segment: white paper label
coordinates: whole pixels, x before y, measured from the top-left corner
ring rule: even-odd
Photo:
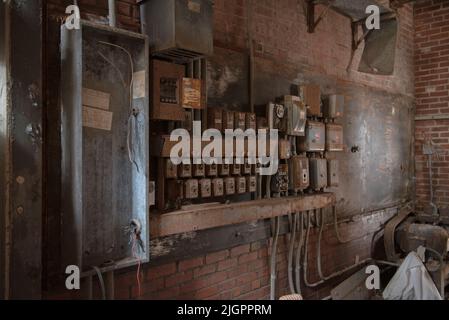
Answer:
[[[83,105],[83,126],[98,129],[110,131],[112,127],[112,121],[113,113],[108,111],[92,108]]]
[[[105,92],[100,91],[87,88],[83,88],[82,91],[82,104],[85,106],[93,107],[105,110],[109,110],[110,100],[110,94]]]
[[[145,91],[146,87],[146,73],[143,69],[143,71],[139,71],[134,73],[133,78],[133,99],[136,99],[145,97],[146,95]]]

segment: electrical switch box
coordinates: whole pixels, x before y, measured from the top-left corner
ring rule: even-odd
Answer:
[[[333,94],[335,95],[330,95],[325,97],[323,100],[323,113],[325,118],[332,119],[339,118],[343,116],[345,100],[344,96],[340,95],[337,95]]]
[[[225,188],[224,188],[226,196],[227,195],[234,195],[236,192],[235,183],[235,179],[231,177],[229,177],[224,179],[224,184]]]
[[[236,186],[237,192],[238,194],[242,194],[246,193],[246,188],[247,190],[246,183],[246,178],[244,177],[236,177]]]
[[[190,180],[186,180],[184,184],[184,198],[189,200],[196,199],[198,198],[199,194],[199,185],[198,180],[194,179],[188,179]]]
[[[171,160],[172,159],[166,159],[165,162],[165,178],[170,179],[176,179],[177,177],[177,171],[178,169],[176,164],[175,166]]]
[[[234,175],[240,175],[241,173],[241,165],[239,164],[232,164],[231,167],[231,174]]]
[[[234,115],[234,129],[240,129],[244,131],[246,130],[246,114],[242,112],[235,112]]]
[[[220,197],[224,195],[224,180],[221,178],[216,178],[212,180],[212,196],[215,197]]]
[[[215,108],[209,108],[208,111],[208,128],[211,129],[216,129],[220,131],[220,133],[223,129],[223,111],[219,109]]]
[[[328,174],[328,186],[331,187],[338,187],[339,185],[339,161],[335,159],[329,159],[327,160]]]
[[[213,1],[207,0],[145,0],[140,2],[140,19],[142,23],[142,32],[147,35],[150,40],[150,46],[154,55],[185,62],[205,56],[210,56],[213,52]]]
[[[320,122],[312,121],[307,121],[306,128],[306,133],[305,137],[298,137],[298,148],[300,152],[325,152],[325,124]]]
[[[334,124],[326,124],[326,151],[342,151],[344,150],[343,143],[343,127],[342,125]]]
[[[230,165],[228,164],[223,164],[219,165],[219,175],[222,176],[226,176],[230,175]]]
[[[276,129],[283,133],[287,132],[286,131],[287,123],[287,113],[285,109],[284,105],[281,104],[269,103],[267,107],[268,108],[267,113],[268,123],[269,129]]]
[[[178,176],[181,178],[188,178],[192,177],[192,166],[188,164],[180,164],[178,167]]]
[[[247,192],[249,193],[253,193],[257,191],[257,180],[255,176],[247,176],[246,179]]]
[[[253,164],[252,166],[248,161],[248,159],[245,159],[245,162],[242,167],[243,167],[242,170],[243,174],[248,175],[252,173],[252,168]]]
[[[284,96],[283,103],[286,109],[287,113],[286,124],[287,122],[286,131],[286,135],[297,136],[305,136],[305,129],[307,118],[307,109],[303,101],[299,97],[290,95],[288,96]]]
[[[308,188],[310,184],[309,177],[309,159],[304,156],[293,156],[289,161],[289,190],[296,192],[302,191]]]
[[[257,129],[257,121],[256,114],[252,113],[246,113],[246,129],[253,129],[255,132]]]
[[[304,85],[300,87],[300,97],[305,104],[307,108],[307,113],[309,116],[322,117],[321,104],[321,90],[319,85],[314,85],[308,84],[310,85]]]
[[[206,175],[209,177],[216,177],[218,174],[218,165],[214,163],[215,164],[207,165],[206,166]]]
[[[197,164],[193,165],[193,176],[196,177],[204,177],[205,175],[205,165],[203,164]]]
[[[309,158],[310,170],[310,185],[312,189],[317,190],[323,189],[327,187],[327,182],[328,178],[327,173],[327,163],[326,159],[315,158],[311,158],[310,160]]]
[[[278,171],[271,179],[271,191],[275,193],[286,193],[288,192],[289,184],[288,177],[289,173],[288,166],[287,164],[279,164]]]
[[[279,149],[279,159],[284,160],[289,159],[291,156],[291,144],[289,140],[283,139],[279,139],[278,143]]]
[[[223,123],[222,121],[223,127],[223,132],[225,132],[225,130],[234,130],[234,120],[235,122],[234,116],[234,112],[230,111],[223,111]]]
[[[151,97],[152,105],[152,119],[159,120],[184,121],[185,119],[184,109],[182,106],[182,83],[185,72],[185,66],[158,60],[152,60],[152,87],[153,89]]]
[[[203,198],[207,198],[211,197],[212,193],[211,192],[212,188],[211,181],[210,179],[201,179],[199,182],[199,189],[200,197]]]

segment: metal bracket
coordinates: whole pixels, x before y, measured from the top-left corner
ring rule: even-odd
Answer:
[[[308,32],[310,33],[314,33],[315,29],[322,20],[327,14],[332,5],[335,0],[330,0],[326,7],[321,13],[317,20],[315,22],[315,8],[316,4],[317,4],[315,0],[307,0],[306,16],[308,28]]]

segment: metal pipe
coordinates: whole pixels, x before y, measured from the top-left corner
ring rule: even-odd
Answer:
[[[299,213],[295,213],[294,215],[290,242],[289,246],[288,259],[288,278],[290,290],[292,294],[295,294],[296,292],[293,279],[293,268],[292,264],[293,260],[293,255],[294,247],[296,240],[296,233],[298,217]]]
[[[430,196],[430,206],[432,207],[433,211],[432,213],[435,215],[438,215],[438,207],[435,205],[434,200],[433,181],[432,161],[432,156],[431,152],[428,156],[429,177]]]
[[[108,8],[109,12],[108,16],[109,22],[109,26],[114,27],[116,27],[116,7],[115,0],[108,0]]]
[[[276,281],[276,263],[277,247],[280,228],[280,217],[276,217],[275,220],[275,232],[272,245],[272,248],[270,260],[271,269],[270,284],[270,300],[275,300],[275,296],[276,290],[275,291]]]
[[[301,253],[303,245],[304,239],[304,213],[300,211],[299,216],[300,214],[299,229],[300,232],[299,237],[299,242],[296,253],[295,264],[295,271],[296,289],[296,293],[301,294],[300,276],[301,266]]]
[[[339,233],[338,229],[338,225],[337,214],[336,205],[333,205],[332,208],[334,219],[334,226],[335,232],[337,239],[341,244],[345,244],[350,242],[353,240],[342,240],[342,239]]]

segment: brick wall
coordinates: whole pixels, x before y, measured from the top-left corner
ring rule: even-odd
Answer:
[[[400,25],[396,69],[394,76],[376,76],[363,74],[356,71],[362,48],[357,51],[348,73],[346,68],[350,58],[351,42],[350,24],[348,19],[332,11],[326,16],[313,34],[308,34],[304,14],[303,1],[253,1],[252,25],[256,54],[259,59],[276,61],[295,66],[301,65],[309,74],[320,74],[342,81],[347,81],[406,95],[413,95],[413,11],[410,5],[399,10]],[[162,265],[149,264],[142,266],[141,299],[267,299],[269,295],[269,254],[271,240],[267,239],[220,251]],[[373,234],[394,212],[382,212],[358,217],[340,226],[342,238],[354,240],[346,244],[339,244],[331,225],[325,228],[322,246],[323,272],[327,275],[370,256]],[[215,0],[214,17],[214,42],[216,46],[246,52],[247,14],[246,0]],[[117,273],[115,286],[117,299],[137,298],[136,268],[131,268]],[[138,10],[132,0],[118,2],[119,14],[119,24],[133,31],[139,29]],[[287,247],[285,237],[281,237],[278,253],[277,297],[287,292]],[[107,16],[106,1],[85,0],[79,2],[83,17],[94,13],[98,18]],[[316,250],[318,229],[314,227],[311,231],[309,258],[310,273],[309,281],[314,282],[318,280],[316,268]],[[304,297],[311,299],[318,299],[329,295],[330,290],[340,278],[318,287],[304,290]],[[47,298],[80,298],[83,292],[71,293],[53,288],[45,293]],[[63,12],[63,1],[49,0],[49,12],[54,18]],[[99,298],[98,285],[95,284],[95,297]],[[323,9],[319,6],[317,14]]]
[[[416,34],[415,35],[415,68],[416,112],[417,116],[449,115],[449,2],[442,0],[429,0],[416,3],[414,13]],[[435,200],[436,204],[441,207],[449,207],[449,117],[444,120],[436,120],[416,121],[415,147],[416,151],[416,190],[419,209],[425,208],[430,198],[429,179],[427,158],[422,151],[422,147],[426,137],[431,138],[440,156],[433,156],[433,165]]]

